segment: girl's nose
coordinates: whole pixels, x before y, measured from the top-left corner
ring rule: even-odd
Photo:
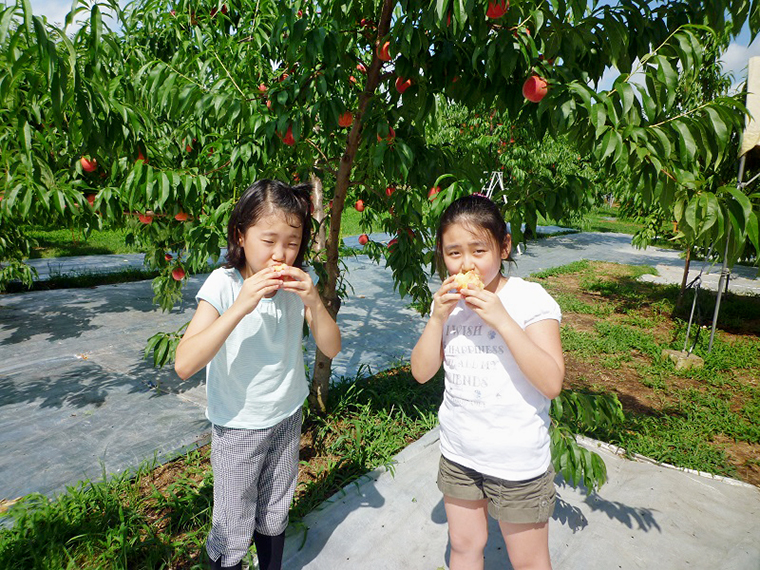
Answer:
[[[273,250],[272,255],[272,259],[277,262],[283,262],[285,258],[285,250],[284,248],[280,246],[276,246]]]

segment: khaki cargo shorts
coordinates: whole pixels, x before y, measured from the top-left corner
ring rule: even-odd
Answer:
[[[445,496],[462,500],[488,500],[487,510],[490,516],[499,521],[522,524],[533,524],[546,523],[553,513],[556,499],[556,492],[554,483],[555,471],[551,463],[546,473],[537,477],[524,481],[509,481],[482,474],[477,471],[460,465],[441,456],[437,481],[438,487]]]

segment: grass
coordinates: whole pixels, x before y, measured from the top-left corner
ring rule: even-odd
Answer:
[[[152,279],[159,275],[159,271],[143,270],[132,268],[128,268],[112,273],[99,273],[51,274],[49,278],[43,281],[35,281],[30,289],[20,282],[11,282],[6,285],[5,292],[10,293],[18,293],[34,291],[79,288],[84,288],[110,284],[124,283]]]
[[[567,222],[561,224],[554,220],[539,218],[538,225],[560,225],[586,232],[607,232],[622,233],[632,235],[643,227],[641,223],[621,217],[617,207],[611,207],[607,205],[603,205],[595,208],[581,219]]]
[[[99,483],[83,482],[52,501],[41,495],[29,495],[10,509],[16,522],[12,529],[0,531],[0,567],[9,569],[140,568],[164,568],[169,560],[196,556],[205,539],[203,521],[209,518],[209,508],[212,501],[210,472],[205,468],[206,458],[197,450],[184,457],[184,472],[161,493],[150,487],[154,471],[148,463],[133,476],[121,475]]]
[[[362,214],[348,204],[347,204],[343,212],[341,222],[341,230],[340,234],[341,238],[358,235],[365,233],[359,224],[362,217]]]
[[[127,245],[125,240],[126,232],[122,230],[94,230],[86,238],[81,232],[62,229],[51,230],[40,227],[30,227],[25,230],[25,234],[37,241],[37,246],[32,250],[31,258],[46,258],[91,255],[141,253],[139,247]]]

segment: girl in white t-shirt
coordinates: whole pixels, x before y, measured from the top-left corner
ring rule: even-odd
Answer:
[[[551,462],[548,426],[550,401],[560,393],[565,372],[559,329],[561,315],[558,305],[539,284],[501,275],[503,261],[510,261],[511,238],[498,207],[489,199],[478,194],[458,199],[447,208],[440,221],[436,241],[438,267],[442,277],[448,275],[434,295],[431,316],[411,355],[412,374],[422,384],[435,375],[443,362],[445,373],[445,395],[439,412],[441,455],[437,486],[442,490],[449,527],[451,570],[474,570],[484,568],[483,552],[488,538],[487,513],[498,520],[513,568],[551,569],[548,542],[548,524],[555,502],[554,473]],[[462,288],[462,274],[471,270],[483,280]]]
[[[214,498],[212,527],[205,545],[212,568],[240,568],[253,536],[261,570],[275,570],[281,567],[289,508],[296,485],[301,422],[301,409],[308,392],[302,352],[303,321],[305,317],[319,350],[332,359],[341,348],[339,328],[323,304],[309,274],[301,269],[310,236],[310,185],[292,187],[278,181],[260,180],[245,191],[233,210],[228,225],[227,265],[212,272],[197,294],[198,308],[177,348],[175,370],[185,380],[206,366],[208,404],[206,414],[213,425],[211,460],[214,477]]]

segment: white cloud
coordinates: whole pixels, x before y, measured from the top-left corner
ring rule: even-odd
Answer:
[[[71,11],[72,2],[69,0],[30,0],[30,4],[34,15],[47,17],[48,22],[58,27],[62,28],[65,22],[66,15]],[[108,11],[103,9],[104,23],[110,27],[113,27],[115,21]],[[82,24],[75,21],[68,29],[69,33],[75,32]],[[82,12],[77,21],[85,20],[88,16],[88,12]],[[16,0],[0,0],[4,5],[13,5]],[[119,4],[123,6],[127,4],[127,0],[120,0]]]
[[[66,14],[71,10],[71,3],[69,2],[58,0],[31,0],[32,11],[37,15],[46,16],[49,22],[57,26],[62,27],[64,23]]]
[[[760,41],[756,41],[749,45],[742,45],[736,42],[731,43],[721,58],[722,68],[724,72],[729,73],[733,76],[733,87],[736,88],[746,80],[748,60],[752,57],[760,56]]]

